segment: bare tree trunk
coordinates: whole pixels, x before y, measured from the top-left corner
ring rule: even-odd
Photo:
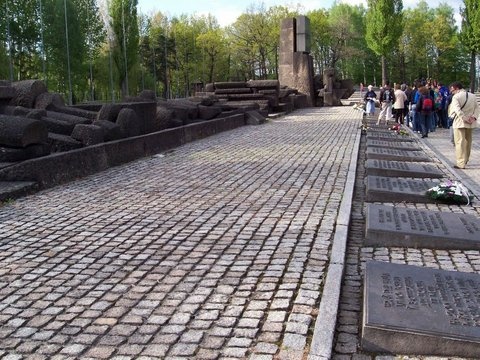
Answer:
[[[471,53],[470,73],[470,92],[473,93],[475,92],[476,74],[476,54],[473,50]]]
[[[385,85],[385,83],[387,80],[387,73],[386,64],[386,60],[384,55],[381,56],[382,75],[382,82],[381,86]]]

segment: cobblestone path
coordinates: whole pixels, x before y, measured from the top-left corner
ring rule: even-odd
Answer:
[[[329,259],[329,252],[348,170],[359,131],[360,113],[346,107],[309,109],[261,126],[248,126],[185,145],[170,152],[144,159],[21,199],[0,208],[0,357],[10,359],[302,359],[308,354]],[[373,249],[366,254],[377,254]]]

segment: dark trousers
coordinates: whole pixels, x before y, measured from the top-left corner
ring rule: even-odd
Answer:
[[[396,123],[403,124],[404,109],[403,108],[401,109],[394,109],[394,111],[395,119]]]
[[[423,136],[427,136],[429,131],[432,116],[434,115],[432,114],[426,114],[420,113],[418,114],[419,118],[419,123],[422,135]]]

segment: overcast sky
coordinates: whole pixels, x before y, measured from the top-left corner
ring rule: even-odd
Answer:
[[[253,4],[255,5],[261,2],[252,1],[220,0],[169,0],[165,1],[153,0],[138,0],[138,8],[141,13],[148,14],[159,11],[169,16],[177,16],[183,14],[193,14],[202,15],[211,14],[215,16],[221,26],[225,26],[232,23]],[[276,5],[288,6],[292,4],[301,3],[305,11],[322,8],[327,9],[331,7],[335,0],[315,0],[303,1],[275,0],[264,0],[263,2],[266,8]],[[459,20],[458,10],[460,5],[463,5],[463,0],[428,0],[428,4],[430,8],[434,8],[443,2],[453,7],[457,14],[457,24]],[[362,4],[366,7],[367,0],[341,0],[339,1],[355,5]],[[403,0],[404,7],[415,7],[419,0]]]

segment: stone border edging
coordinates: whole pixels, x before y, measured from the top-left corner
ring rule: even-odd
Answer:
[[[96,173],[100,171],[174,148],[189,142],[207,137],[225,131],[231,130],[246,125],[246,118],[243,113],[222,118],[195,123],[184,126],[124,139],[103,143],[66,152],[57,153],[28,160],[0,169],[0,181],[36,181],[40,190]]]
[[[345,261],[346,248],[351,212],[360,144],[362,132],[359,128],[355,141],[354,152],[352,155],[347,177],[345,189],[343,194],[335,227],[330,259],[325,280],[319,308],[319,312],[316,319],[314,331],[308,356],[308,360],[327,360],[331,359],[333,343],[337,319],[339,304]]]

